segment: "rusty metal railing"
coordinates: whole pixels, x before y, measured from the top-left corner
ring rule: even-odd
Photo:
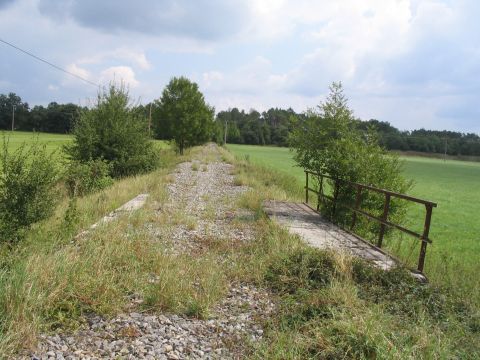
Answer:
[[[305,201],[308,206],[310,191],[317,194],[317,211],[319,211],[320,201],[328,200],[332,202],[332,217],[334,216],[337,206],[339,205],[352,211],[352,220],[350,230],[353,231],[357,220],[357,214],[362,215],[381,224],[377,242],[377,247],[381,249],[385,232],[387,226],[401,231],[420,240],[421,244],[417,267],[418,272],[423,273],[424,268],[427,244],[433,242],[429,238],[429,234],[433,208],[438,206],[433,202],[367,185],[334,178],[330,176],[305,170],[306,177],[305,196]],[[423,233],[421,234],[389,221],[390,202],[392,197],[405,200],[412,202],[421,204],[425,206],[425,215]],[[361,209],[362,195],[363,191],[369,191],[384,194],[384,201],[383,212],[381,217],[376,216]],[[338,203],[337,199],[339,192],[339,185],[346,184],[355,189],[355,203],[353,207],[342,203]],[[333,181],[333,196],[326,195],[324,192],[324,179],[328,179]],[[309,187],[309,174],[315,176],[319,181],[319,189],[316,190]]]

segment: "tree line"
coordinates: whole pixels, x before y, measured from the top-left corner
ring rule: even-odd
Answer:
[[[292,131],[298,126],[302,126],[307,117],[307,113],[297,113],[291,109],[285,109],[272,108],[262,113],[255,110],[248,112],[235,108],[225,111],[218,112],[216,119],[222,133],[227,127],[227,142],[238,144],[265,145],[288,146]],[[389,122],[372,119],[365,121],[357,119],[353,121],[357,129],[366,134],[372,129],[377,133],[379,143],[388,150],[409,151],[428,153],[437,153],[458,156],[480,156],[480,136],[474,133],[465,133],[450,131],[439,131],[422,129],[410,131],[402,131],[393,126]]]
[[[261,113],[253,109],[248,112],[234,108],[218,112],[213,121],[205,132],[197,134],[203,142],[206,139],[221,142],[240,144],[284,146],[289,146],[289,138],[295,126],[299,126],[307,117],[306,113],[298,113],[291,109],[272,108]],[[355,119],[356,127],[366,133],[369,128],[375,129],[378,134],[380,144],[388,150],[409,151],[428,153],[437,153],[458,156],[480,156],[480,138],[478,134],[449,131],[420,130],[402,131],[393,126],[389,122],[373,119],[366,121]],[[46,106],[37,105],[32,108],[15,93],[11,93],[7,95],[0,94],[0,130],[11,130],[13,121],[15,130],[44,132],[65,134],[71,133],[80,113],[89,109],[71,103],[63,104],[52,102]],[[162,98],[151,103],[136,105],[133,109],[145,119],[149,119],[150,134],[158,139],[170,140],[174,138],[173,128],[169,117],[176,116],[173,106],[168,111],[162,104]],[[176,91],[189,91],[193,94],[198,93],[198,88],[188,90],[191,84],[170,84],[170,87],[177,86]],[[204,107],[202,111],[213,115],[213,107]],[[184,141],[195,143],[192,139]],[[164,94],[166,99],[169,94]]]
[[[14,130],[56,133],[64,134],[70,133],[77,118],[80,112],[83,108],[72,103],[63,104],[59,104],[55,102],[51,102],[48,106],[37,105],[31,108],[28,103],[23,101],[20,96],[14,93],[9,93],[8,95],[0,94],[0,130],[11,130],[13,126]]]

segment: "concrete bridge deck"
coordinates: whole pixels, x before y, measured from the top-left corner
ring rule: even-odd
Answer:
[[[374,246],[350,234],[327,220],[322,218],[319,214],[304,204],[278,201],[266,201],[264,204],[264,211],[272,220],[285,227],[292,233],[299,235],[303,240],[313,247],[321,249],[334,249],[340,251],[344,251],[350,254],[371,262],[376,266],[385,270],[389,269],[396,266],[397,262],[390,256]]]

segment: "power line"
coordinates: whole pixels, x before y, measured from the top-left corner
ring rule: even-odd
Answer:
[[[52,63],[37,56],[32,53],[17,46],[0,38],[0,42],[1,42],[25,54],[54,68],[67,74],[75,77],[85,82],[98,88],[101,86],[93,82],[78,75],[68,71]]]

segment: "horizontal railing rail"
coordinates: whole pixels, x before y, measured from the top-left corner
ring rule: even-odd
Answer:
[[[352,211],[352,220],[350,230],[353,231],[357,220],[357,215],[361,215],[380,224],[380,229],[376,246],[381,249],[383,243],[386,227],[391,227],[416,238],[421,241],[420,252],[417,265],[417,270],[422,273],[424,269],[427,245],[432,242],[429,236],[433,208],[438,206],[436,203],[422,199],[399,193],[394,192],[369,185],[337,179],[327,175],[305,170],[306,177],[305,194],[305,201],[308,206],[309,200],[309,192],[317,193],[317,210],[319,212],[320,202],[327,200],[332,203],[332,219],[335,214],[337,206],[341,206]],[[421,234],[398,224],[389,221],[390,203],[392,198],[396,198],[420,204],[425,206],[425,215],[423,232]],[[380,217],[361,209],[362,198],[362,194],[365,190],[379,193],[384,195],[383,213]],[[355,189],[355,204],[352,206],[338,202],[337,199],[340,184],[347,184]],[[323,190],[324,186],[324,178],[333,181],[333,196],[326,195]],[[315,176],[319,182],[319,189],[312,189],[309,185],[309,175]]]

